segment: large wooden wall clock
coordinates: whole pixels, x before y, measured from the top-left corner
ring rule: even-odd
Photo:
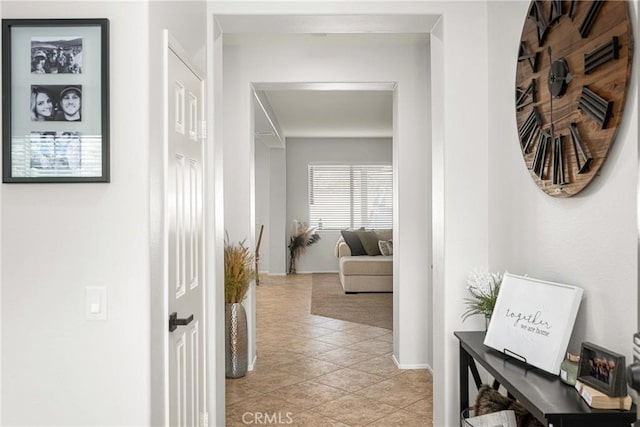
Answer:
[[[535,183],[546,193],[555,197],[570,197],[584,189],[598,173],[613,143],[622,120],[632,63],[633,41],[627,1],[543,1],[533,0],[531,4],[523,27],[517,64],[515,106],[520,145],[525,162]]]

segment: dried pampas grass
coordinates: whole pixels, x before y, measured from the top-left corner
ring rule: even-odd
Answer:
[[[316,227],[309,228],[305,222],[294,220],[290,240],[288,247],[290,251],[290,259],[289,274],[296,274],[296,269],[295,265],[297,259],[303,254],[307,247],[315,243],[320,240],[320,235],[316,233]]]
[[[249,250],[245,245],[245,241],[242,241],[237,244],[233,244],[229,242],[228,234],[225,235],[224,256],[224,277],[225,303],[239,303],[243,301],[249,288],[251,281],[254,277],[255,273],[253,269],[253,257]]]

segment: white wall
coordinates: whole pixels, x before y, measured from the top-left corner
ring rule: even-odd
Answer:
[[[637,326],[637,230],[630,225],[636,213],[637,153],[637,81],[632,82],[625,122],[601,175],[583,195],[565,202],[563,209],[558,206],[560,202],[543,195],[533,184],[520,162],[513,110],[513,86],[517,45],[528,2],[424,2],[346,2],[327,4],[295,2],[284,5],[272,2],[253,3],[250,7],[228,5],[215,7],[216,13],[291,14],[351,14],[361,12],[387,14],[439,14],[442,18],[431,35],[430,121],[433,130],[424,140],[431,149],[433,193],[427,197],[433,200],[433,320],[423,328],[428,336],[433,331],[434,400],[434,426],[455,426],[458,415],[458,345],[451,332],[461,329],[476,329],[482,326],[471,321],[461,324],[465,276],[471,268],[489,264],[493,270],[505,268],[546,278],[578,283],[597,296],[586,302],[580,315],[577,331],[628,353],[629,332]],[[594,303],[611,284],[619,287],[614,294],[605,297],[618,314],[612,314],[620,329],[613,333],[604,329],[613,323]],[[636,0],[632,4],[634,28],[638,28],[637,5]],[[589,225],[585,230],[579,230],[571,223],[575,214],[580,225]],[[527,224],[523,219],[539,213],[541,220]],[[309,57],[300,54],[300,61],[292,66],[303,68]],[[401,270],[402,276],[395,279],[402,283],[413,280]],[[412,303],[402,303],[401,308],[412,312]],[[399,147],[394,146],[394,165],[398,158]],[[395,108],[402,115],[401,105]],[[405,183],[396,181],[401,189]]]
[[[459,423],[458,364],[459,345],[452,333],[457,330],[478,330],[482,326],[469,321],[462,323],[461,316],[464,310],[463,300],[466,296],[465,275],[474,267],[486,265],[488,258],[487,247],[488,237],[487,146],[488,130],[486,100],[488,96],[488,81],[486,4],[482,2],[456,2],[443,6],[443,18],[431,34],[431,89],[433,185],[432,189],[433,211],[433,315],[434,426],[454,426]]]
[[[208,82],[207,86],[208,108],[207,134],[212,136],[205,152],[207,164],[214,167],[207,169],[205,191],[205,210],[209,212],[205,221],[206,231],[206,249],[209,269],[207,273],[207,281],[215,283],[224,283],[224,200],[223,141],[223,121],[219,120],[223,114],[223,39],[221,30],[214,20],[210,2],[207,2],[207,70]],[[220,350],[225,346],[224,293],[224,286],[215,286],[207,292],[206,303],[209,329],[207,335],[207,379],[208,385],[207,396],[210,425],[225,425],[225,352]]]
[[[255,145],[255,191],[256,197],[255,208],[256,240],[257,241],[261,225],[264,225],[263,235],[260,250],[259,271],[268,273],[270,264],[270,238],[271,234],[270,213],[270,188],[269,184],[270,174],[270,149],[263,143],[256,138]]]
[[[148,370],[140,369],[148,364],[148,339],[148,315],[131,326],[131,316],[148,310],[148,237],[147,175],[148,135],[139,123],[148,122],[145,110],[123,103],[112,111],[112,141],[120,141],[112,150],[112,184],[71,186],[2,186],[2,252],[3,411],[3,422],[44,424],[38,414],[47,414],[47,423],[88,424],[148,424]],[[457,347],[451,332],[459,327],[464,275],[469,268],[487,262],[487,194],[486,147],[488,135],[486,105],[488,76],[486,26],[486,5],[474,2],[388,2],[316,2],[282,3],[262,2],[248,4],[207,2],[210,13],[312,14],[317,13],[437,14],[442,16],[432,67],[440,72],[443,84],[433,86],[432,104],[442,108],[433,112],[434,153],[443,155],[433,183],[440,185],[442,214],[433,218],[443,240],[433,257],[443,262],[434,269],[434,306],[439,317],[430,323],[430,278],[424,262],[430,260],[429,231],[423,228],[429,217],[429,169],[431,134],[424,129],[431,117],[416,99],[427,92],[421,88],[413,91],[399,84],[396,108],[403,121],[397,136],[411,143],[394,146],[394,167],[401,166],[407,175],[398,179],[400,208],[416,208],[405,217],[400,212],[400,237],[408,255],[398,282],[408,292],[397,302],[406,315],[396,320],[413,324],[396,341],[397,349],[421,355],[433,328],[435,381],[434,421],[437,426],[453,425],[457,411]],[[225,145],[225,166],[240,169],[230,174],[227,183],[238,183],[239,203],[229,207],[231,213],[241,215],[233,229],[243,235],[252,234],[253,201],[245,199],[254,182],[249,168],[251,131],[248,82],[259,74],[264,79],[279,79],[274,73],[287,69],[286,78],[321,81],[330,78],[361,80],[365,77],[414,83],[425,75],[418,71],[426,62],[418,52],[414,64],[389,72],[396,65],[379,59],[360,61],[346,52],[339,52],[331,70],[324,69],[325,57],[296,52],[298,60],[287,68],[275,61],[258,61],[252,69],[241,68],[243,83],[239,86],[241,114],[208,124],[217,141],[222,141],[222,123],[233,130]],[[2,13],[6,16],[70,17],[84,14],[117,18],[112,28],[112,90],[147,98],[146,83],[155,76],[148,66],[131,67],[145,53],[148,23],[136,12],[141,4],[87,3],[78,9],[78,3],[4,3]],[[104,331],[83,331],[83,298],[78,289],[99,280],[109,284],[112,310]],[[67,228],[74,246],[59,252],[37,251],[36,233],[43,231],[45,241],[54,239],[49,230],[27,228],[39,221],[31,211],[45,206],[53,221]],[[215,115],[222,107],[220,38],[208,51],[217,54],[212,68]],[[63,288],[69,283],[59,270],[66,258],[83,260],[76,289]],[[215,147],[215,193],[209,192],[216,209],[222,207],[221,144]],[[31,256],[54,267],[52,272],[28,271],[25,277],[18,263]],[[13,350],[34,342],[48,345],[49,354],[29,353],[18,361]],[[36,328],[50,323],[51,318],[66,327],[53,340]],[[38,280],[45,284],[42,288],[56,290],[44,296],[55,302],[55,308],[32,300],[43,295]],[[218,271],[222,213],[215,220]],[[26,307],[33,308],[32,318],[17,323],[15,317]],[[88,364],[96,368],[101,381],[94,381],[82,370]],[[64,363],[50,368],[39,367],[52,357]],[[224,399],[213,394],[219,421]],[[219,339],[222,313],[212,313]],[[219,372],[222,359],[212,352],[211,359]],[[90,227],[96,217],[106,224],[104,229]],[[63,356],[84,359],[65,366]],[[92,338],[96,349],[86,353],[87,340]],[[24,412],[42,401],[39,412]],[[36,383],[43,384],[39,390],[26,389]],[[30,407],[22,399],[28,391]],[[415,306],[427,301],[427,310]],[[207,34],[214,40],[214,32],[210,26]],[[412,250],[426,242],[427,249]],[[254,52],[257,59],[266,57],[259,52]],[[411,48],[390,54],[401,55]],[[87,224],[80,232],[75,228]]]
[[[385,162],[392,163],[392,140],[388,138],[287,138],[287,222],[288,226],[286,235],[281,244],[289,241],[291,230],[291,225],[294,219],[307,222],[309,217],[308,206],[308,163],[313,162],[340,162],[351,163],[372,162],[376,163]],[[338,272],[338,261],[334,254],[335,245],[340,235],[339,231],[319,231],[321,240],[308,248],[297,264],[298,273],[311,272]]]
[[[287,252],[286,243],[283,242],[287,227],[286,220],[287,193],[286,188],[287,171],[286,164],[286,149],[279,149],[273,148],[269,150],[270,152],[270,174],[269,178],[270,194],[270,239],[269,243],[270,249],[269,272],[273,275],[284,275],[287,271]]]
[[[434,363],[434,426],[454,426],[458,416],[458,345],[452,334],[454,330],[463,329],[460,316],[463,312],[464,278],[470,268],[488,263],[488,172],[486,167],[488,130],[487,119],[488,76],[486,4],[479,2],[435,2],[426,0],[411,2],[305,2],[213,3],[211,10],[216,14],[291,15],[373,14],[388,15],[437,15],[441,17],[431,47],[431,61],[424,60],[430,67],[434,77],[429,87],[415,93],[414,97],[425,93],[426,110],[414,109],[415,114],[406,114],[408,100],[412,98],[403,85],[399,85],[394,106],[394,117],[406,120],[395,129],[394,140],[415,141],[410,145],[394,145],[394,168],[408,173],[407,179],[395,179],[399,189],[394,223],[398,225],[393,236],[397,243],[406,234],[412,233],[406,241],[407,253],[422,243],[428,247],[408,255],[406,262],[394,270],[394,280],[412,289],[393,308],[398,317],[393,322],[413,322],[405,336],[400,336],[394,345],[416,347],[433,341],[433,353],[427,348],[427,360]],[[347,67],[365,66],[368,71],[351,77],[357,82],[374,69],[385,70],[394,63],[388,59],[379,67],[366,60],[353,66],[351,57],[332,65],[330,74],[320,66],[308,71],[303,81],[326,80]],[[305,71],[308,64],[313,65],[326,59],[310,51],[298,53],[298,60],[286,67],[276,61],[261,61],[256,69],[265,70],[265,78],[275,73],[268,64],[275,64],[289,76]],[[405,66],[408,80],[424,78],[426,74],[419,71],[423,61],[416,61],[413,68]],[[427,228],[431,226],[439,239],[433,246],[433,290],[429,270],[431,233]],[[430,218],[431,182],[433,182],[433,225],[428,222]],[[403,217],[398,208],[416,209],[410,216]],[[411,129],[411,124],[426,126],[424,130]],[[428,166],[431,160],[433,154],[433,181]],[[463,327],[473,329],[480,326],[469,323]],[[425,302],[428,308],[415,309]],[[323,70],[325,75],[317,77],[318,70]],[[399,317],[399,306],[406,315]],[[351,75],[346,71],[342,81]],[[248,109],[248,103],[238,111]]]
[[[129,93],[142,101],[148,98],[148,64],[145,53],[148,43],[148,6],[143,3],[88,3],[81,9],[72,3],[3,2],[3,18],[106,17],[110,19],[111,71],[111,184],[65,184],[3,185],[2,202],[2,271],[3,381],[3,425],[116,425],[149,423],[149,250],[148,157],[149,143],[147,110],[130,102]],[[105,286],[108,294],[108,321],[85,321],[85,286]]]
[[[255,82],[323,82],[327,81],[384,82],[397,82],[398,114],[396,125],[397,133],[393,143],[398,145],[398,156],[394,156],[395,179],[400,180],[401,196],[398,207],[400,221],[405,220],[408,226],[393,234],[399,252],[406,249],[405,261],[400,257],[396,265],[401,265],[405,280],[396,284],[394,290],[394,308],[403,307],[396,339],[395,356],[398,362],[406,367],[427,366],[431,349],[427,348],[428,333],[425,327],[429,322],[430,310],[427,304],[430,282],[429,273],[424,260],[430,259],[428,212],[428,139],[426,104],[427,46],[425,38],[395,43],[375,43],[375,37],[384,40],[385,35],[368,35],[369,43],[363,42],[356,48],[333,41],[331,36],[324,38],[297,36],[270,36],[260,35],[259,44],[225,44],[224,57],[224,113],[225,225],[231,234],[249,235],[253,232],[251,184],[253,179],[253,161],[250,108],[250,83]]]
[[[151,337],[151,349],[150,353],[151,365],[151,425],[162,425],[165,420],[165,394],[168,385],[163,374],[164,370],[166,342],[167,292],[163,284],[168,287],[168,280],[164,266],[163,223],[162,211],[164,204],[164,185],[163,164],[166,150],[164,144],[164,130],[160,119],[164,115],[163,92],[164,84],[162,72],[165,46],[163,42],[163,32],[166,28],[169,34],[182,49],[193,67],[197,68],[203,78],[206,70],[206,23],[205,18],[206,2],[202,1],[151,1],[149,5],[149,35],[145,58],[149,62],[151,71],[147,77],[149,90],[148,99],[150,140],[149,145],[149,176],[150,206],[149,210],[151,247],[150,257]],[[204,270],[206,283],[209,288],[215,288],[211,273],[213,269],[212,254],[205,251],[206,262]],[[205,207],[206,223],[211,221],[212,214],[210,207]],[[206,322],[201,333],[206,334],[209,326]],[[205,182],[205,189],[210,185]],[[215,390],[210,391],[215,396]]]
[[[268,273],[272,275],[286,275],[286,246],[284,239],[286,224],[286,167],[285,163],[286,157],[285,149],[279,148],[270,148],[256,139],[255,148],[255,208],[256,212],[255,225],[255,238],[257,242],[260,225],[264,224],[263,238],[261,243],[259,268],[261,272]]]
[[[569,349],[579,351],[581,341],[591,341],[623,354],[631,361],[632,334],[637,331],[638,293],[637,205],[638,177],[638,88],[637,73],[632,74],[623,121],[614,144],[599,174],[583,192],[569,199],[552,198],[540,191],[530,177],[522,158],[514,117],[513,94],[519,40],[528,5],[521,2],[501,2],[488,5],[489,51],[489,131],[489,183],[491,208],[489,226],[490,246],[490,264],[493,270],[507,269],[513,273],[580,286],[585,290]],[[637,1],[630,6],[637,41]],[[639,50],[636,43],[634,58],[636,70]]]
[[[111,165],[111,184],[55,184],[3,185],[1,198],[2,292],[2,425],[152,425],[151,347],[156,348],[157,342],[151,340],[150,207],[150,173],[153,163],[151,135],[156,135],[161,116],[160,58],[161,28],[170,27],[191,51],[204,50],[204,2],[164,2],[150,6],[148,2],[60,2],[2,1],[2,18],[87,18],[104,17],[110,19]],[[108,321],[85,321],[85,286],[105,286],[108,294]]]

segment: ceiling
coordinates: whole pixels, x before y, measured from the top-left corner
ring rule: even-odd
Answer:
[[[256,139],[271,147],[284,147],[285,137],[392,137],[393,97],[393,86],[372,90],[368,88],[341,87],[337,90],[330,88],[306,88],[290,87],[255,88],[254,109]],[[350,14],[304,15],[234,15],[216,14],[217,27],[224,35],[224,45],[246,45],[261,46],[277,44],[298,44],[321,43],[325,46],[335,45],[376,46],[411,42],[422,44],[428,43],[430,31],[440,19],[440,15],[354,15]]]
[[[367,15],[351,14],[326,14],[297,15],[287,13],[280,15],[267,14],[263,15],[234,15],[216,14],[216,20],[218,27],[225,35],[234,34],[371,34],[375,33],[384,34],[429,33],[437,22],[442,18],[438,15],[403,15],[371,14]]]
[[[303,137],[329,138],[334,137],[391,137],[393,132],[393,94],[395,87],[395,82],[317,82],[315,83],[254,83],[256,103],[255,107],[255,127],[256,137],[270,147],[284,147],[284,138]],[[307,46],[314,43],[322,43],[323,48],[335,45],[346,46],[404,46],[408,44],[425,46],[429,38],[423,34],[328,34],[323,36],[292,34],[283,35],[277,34],[234,34],[225,38],[225,44],[236,45],[268,45]]]
[[[266,97],[280,125],[282,133],[285,137],[392,137],[392,113],[393,91],[355,91],[283,90],[265,91]]]

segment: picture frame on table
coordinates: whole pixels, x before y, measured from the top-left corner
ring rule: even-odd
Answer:
[[[109,98],[109,19],[2,19],[2,35],[3,141],[3,183],[51,183],[110,182]]]
[[[580,360],[578,370],[578,381],[591,387],[605,394],[610,397],[625,397],[627,393],[625,356],[611,351],[590,342],[583,342],[581,347]]]

